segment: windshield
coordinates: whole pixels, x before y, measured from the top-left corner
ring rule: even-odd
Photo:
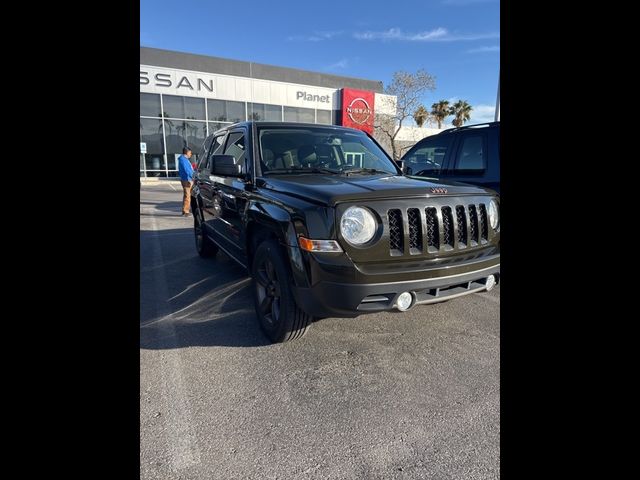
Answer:
[[[286,126],[280,127],[270,127],[259,128],[260,166],[263,174],[312,173],[385,173],[397,175],[398,171],[388,157],[369,137],[361,133],[337,130],[328,128],[303,126],[297,127]]]

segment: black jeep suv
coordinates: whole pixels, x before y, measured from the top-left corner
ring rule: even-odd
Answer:
[[[407,173],[419,176],[464,182],[495,190],[500,194],[500,121],[482,124],[472,125],[444,130],[440,133],[422,139],[407,152],[402,159],[406,165]]]
[[[499,279],[500,253],[499,197],[493,192],[459,183],[440,183],[406,176],[372,137],[358,130],[318,124],[247,122],[228,126],[207,137],[197,171],[191,201],[197,250],[202,257],[214,256],[220,248],[250,272],[256,312],[262,329],[274,343],[301,337],[314,319],[325,317],[354,317],[361,314],[395,309],[403,311],[418,304],[432,303],[467,294],[491,289]]]

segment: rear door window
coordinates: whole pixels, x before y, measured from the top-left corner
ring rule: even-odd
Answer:
[[[457,154],[453,171],[454,175],[483,175],[487,168],[487,141],[485,133],[468,133],[462,139]]]

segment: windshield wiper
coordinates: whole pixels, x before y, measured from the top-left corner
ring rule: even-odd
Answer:
[[[269,174],[276,173],[274,174],[291,173],[319,173],[340,174],[342,171],[325,168],[317,167],[299,167],[297,168],[288,168],[272,169],[263,173]]]
[[[348,175],[351,173],[380,173],[392,175],[396,175],[393,173],[386,171],[380,170],[373,168],[356,168],[354,169],[349,169],[341,171],[346,175]]]

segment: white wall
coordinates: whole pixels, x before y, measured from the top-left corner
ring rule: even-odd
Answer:
[[[394,96],[379,93],[375,93],[374,108],[376,114],[391,115],[396,115],[396,110],[397,98]]]
[[[340,110],[339,96],[341,92],[337,89],[333,89],[257,79],[251,79],[226,75],[182,70],[170,68],[140,65],[140,92],[165,94],[260,103],[329,110]],[[299,98],[298,92],[305,92],[305,98]],[[314,99],[306,99],[307,95],[322,97]],[[213,93],[208,89],[213,85]],[[171,85],[167,86],[169,81]]]
[[[421,128],[414,126],[403,126],[400,130],[396,138],[397,141],[410,142],[416,142],[427,136],[433,135],[441,132],[444,129],[430,128]]]

